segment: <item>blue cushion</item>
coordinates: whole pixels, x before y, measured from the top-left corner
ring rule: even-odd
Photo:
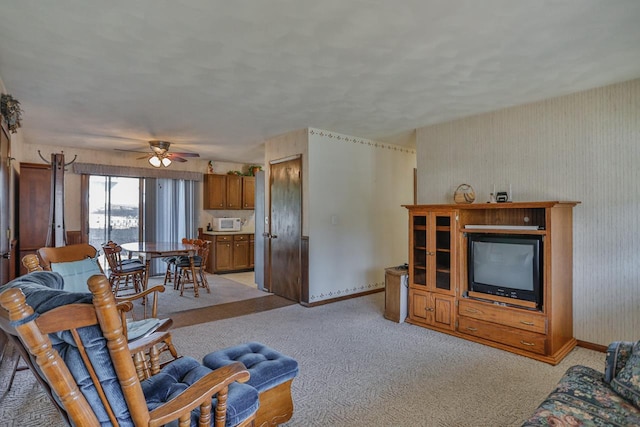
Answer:
[[[203,364],[212,369],[216,369],[227,365],[236,361],[243,363],[250,373],[250,378],[247,384],[253,386],[260,392],[270,389],[293,378],[297,375],[299,370],[297,361],[290,357],[284,355],[258,342],[250,342],[248,343],[224,349],[206,355],[203,360]]]
[[[177,267],[189,267],[190,265],[190,260],[188,256],[181,256],[177,257],[175,262]],[[194,266],[196,267],[200,267],[202,263],[202,257],[198,255],[193,256],[194,262]]]
[[[124,261],[121,265],[121,271],[125,273],[133,272],[136,271],[141,270],[145,268],[144,264],[138,260],[130,260],[132,261],[125,263]]]
[[[87,258],[82,260],[69,262],[57,263],[51,263],[51,270],[60,274],[64,279],[64,290],[72,292],[89,292],[87,284],[87,280],[92,276],[98,274],[102,274],[96,258]]]
[[[193,358],[183,357],[172,362],[161,370],[161,372],[142,382],[143,391],[150,411],[170,400],[182,392],[189,386],[213,370],[203,366]],[[226,417],[226,426],[235,426],[257,411],[259,404],[258,393],[256,389],[246,384],[234,383],[229,386]],[[192,411],[191,420],[191,426],[198,426],[199,408]],[[212,399],[213,409],[217,403],[217,398]],[[179,422],[176,421],[166,425],[177,426]],[[214,420],[212,413],[212,425]]]

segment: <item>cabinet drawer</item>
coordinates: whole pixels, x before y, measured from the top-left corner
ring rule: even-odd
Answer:
[[[233,236],[229,235],[220,235],[216,236],[216,241],[219,242],[230,242],[233,240]]]
[[[234,235],[233,238],[233,240],[237,242],[238,241],[248,241],[249,239],[249,235]]]
[[[458,332],[489,340],[535,353],[542,354],[546,354],[546,336],[544,335],[513,328],[507,326],[485,322],[465,317],[459,317]]]
[[[458,314],[462,316],[490,322],[538,333],[545,334],[546,330],[545,324],[546,324],[544,315],[536,313],[530,313],[515,309],[511,309],[501,306],[496,306],[463,299],[459,300]]]

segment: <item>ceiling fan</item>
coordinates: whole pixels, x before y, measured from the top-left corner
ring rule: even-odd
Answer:
[[[152,140],[148,142],[152,152],[142,157],[137,158],[142,159],[147,158],[149,163],[154,167],[158,168],[162,166],[167,168],[173,161],[184,162],[188,161],[183,157],[199,157],[199,154],[195,153],[187,153],[169,152],[170,142],[158,140]]]

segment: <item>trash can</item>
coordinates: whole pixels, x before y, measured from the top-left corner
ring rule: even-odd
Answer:
[[[385,268],[385,308],[384,317],[389,320],[400,323],[404,322],[407,316],[408,290],[408,268],[404,266]]]

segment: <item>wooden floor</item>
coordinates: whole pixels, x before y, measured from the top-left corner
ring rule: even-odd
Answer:
[[[264,297],[256,298],[206,307],[171,313],[169,315],[173,320],[173,328],[177,328],[187,326],[218,320],[235,317],[258,312],[266,311],[295,304],[295,302],[286,299],[275,295],[270,295]]]

